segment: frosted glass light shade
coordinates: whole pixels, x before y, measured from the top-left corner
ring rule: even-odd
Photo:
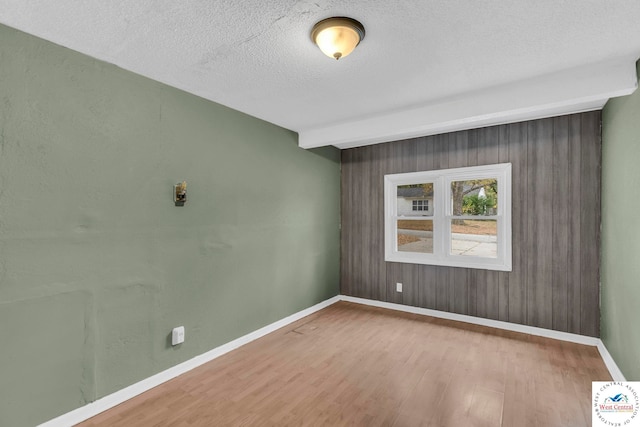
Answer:
[[[364,28],[361,23],[350,18],[342,17],[335,17],[326,19],[317,23],[314,27],[311,34],[312,39],[318,46],[324,54],[337,60],[350,54],[364,37],[365,33]]]

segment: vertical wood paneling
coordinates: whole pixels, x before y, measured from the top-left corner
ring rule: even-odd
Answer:
[[[437,289],[436,298],[436,309],[443,311],[450,311],[450,302],[449,293],[451,289],[449,285],[449,274],[451,269],[446,267],[436,266],[436,285]]]
[[[598,336],[600,328],[599,323],[599,267],[600,239],[601,157],[601,139],[595,135],[600,135],[600,114],[592,112],[583,114],[582,127],[582,143],[581,170],[582,181],[581,194],[582,206],[581,210],[580,233],[582,240],[581,259],[582,267],[581,288],[581,333],[585,335]]]
[[[403,294],[396,291],[396,283],[398,282],[409,285],[409,281],[413,278],[406,273],[404,264],[392,262],[387,262],[386,275],[385,274],[386,292],[386,301],[394,303],[402,304],[404,303]]]
[[[509,321],[509,277],[511,275],[507,272],[499,272],[499,284],[498,307],[499,307],[498,314],[498,320],[505,321]],[[499,153],[499,163],[506,163],[510,161],[509,147],[510,145],[509,128],[506,124],[498,127]]]
[[[354,268],[352,262],[354,255],[355,242],[353,242],[354,233],[344,231],[351,230],[355,227],[354,221],[357,220],[354,214],[348,215],[341,215],[341,261],[340,266],[341,276],[341,293],[345,295],[354,295],[352,288]],[[351,191],[353,187],[353,149],[349,149],[341,151],[341,211],[353,213],[354,209],[351,203]]]
[[[568,329],[567,312],[568,281],[567,270],[569,251],[569,211],[572,207],[569,203],[569,144],[569,120],[568,116],[553,118],[554,126],[554,141],[552,149],[553,167],[552,173],[553,177],[552,204],[553,213],[552,232],[552,314],[553,329],[566,331]]]
[[[570,190],[568,196],[570,209],[568,213],[569,219],[569,249],[567,268],[568,292],[567,298],[568,306],[568,332],[579,334],[581,329],[581,275],[582,271],[581,262],[581,212],[582,208],[581,199],[581,193],[582,181],[581,177],[582,163],[581,157],[582,147],[581,135],[582,129],[582,115],[569,116],[569,127],[568,131],[569,145],[568,161]]]
[[[527,271],[527,294],[528,316],[527,323],[531,325],[546,328],[552,328],[552,219],[552,169],[553,123],[552,119],[535,120],[529,123],[529,132],[528,149],[529,163],[528,172],[529,190],[527,195],[529,215],[527,223],[528,231],[528,238],[526,245],[528,254]]]
[[[373,291],[373,298],[377,300],[386,300],[386,264],[384,261],[384,175],[382,172],[382,163],[384,162],[383,145],[374,145],[372,153],[372,164],[371,173],[369,178],[372,189],[370,196],[376,202],[375,209],[373,209],[373,225],[372,230],[382,230],[382,232],[375,233],[372,243],[374,250],[375,261],[372,270],[374,274],[372,285],[375,289]]]
[[[528,127],[526,123],[509,124],[510,145],[509,150],[512,167],[512,270],[509,280],[509,321],[514,323],[527,324],[527,316],[526,292],[527,284],[527,254],[526,250],[527,234],[527,223],[529,215],[527,193],[529,188],[528,175],[528,157],[527,153],[528,139]]]
[[[352,249],[354,253],[352,264],[354,271],[352,277],[352,289],[355,296],[362,297],[366,297],[365,291],[367,287],[363,280],[363,268],[362,261],[363,250],[362,235],[367,231],[364,229],[363,212],[363,208],[364,200],[362,196],[364,191],[365,184],[364,179],[364,150],[359,149],[355,150],[352,158],[353,178],[352,184],[354,190],[350,192],[351,204],[354,215],[354,219],[352,222],[352,229],[341,231],[354,234],[350,238],[355,246]]]
[[[412,264],[403,272],[403,289],[403,304],[419,307],[422,307],[421,302],[421,289],[424,285],[420,281],[420,265]],[[409,277],[408,281],[404,278]]]
[[[419,301],[418,306],[425,308],[433,309],[437,309],[437,267],[429,265],[418,265],[418,272],[419,294]]]
[[[400,156],[402,143],[395,144],[381,144],[379,152],[382,157],[379,167],[383,179],[385,174],[391,174],[401,172],[402,168],[402,160]],[[385,270],[381,278],[383,290],[383,295],[380,300],[384,301],[401,303],[401,295],[396,295],[396,291],[394,287],[389,284],[389,277],[392,280],[397,279],[400,281],[401,274],[394,269],[394,263],[385,262]],[[382,224],[380,233],[384,234],[384,224]]]
[[[343,151],[342,190],[342,293],[370,298],[596,336],[599,332],[599,302],[600,140],[600,112],[594,112],[426,137]],[[504,272],[384,262],[383,176],[387,174],[497,163],[512,162],[512,239],[513,271]],[[395,282],[403,282],[404,293],[396,293]]]
[[[370,231],[375,229],[373,221],[374,214],[374,210],[378,208],[376,203],[376,199],[371,197],[371,191],[372,186],[370,181],[372,164],[373,159],[372,154],[373,149],[372,146],[366,146],[361,149],[362,158],[360,176],[361,181],[359,199],[361,203],[360,219],[361,221],[362,234],[360,238],[361,242],[361,247],[360,252],[362,257],[361,264],[362,265],[360,291],[364,298],[374,298],[374,294],[373,290],[378,288],[376,287],[374,281],[378,279],[373,277],[375,264],[380,261],[375,258],[372,248],[372,241],[375,234]]]
[[[419,306],[419,289],[421,285],[419,281],[419,266],[414,264],[410,264],[389,262],[387,268],[387,275],[386,279],[389,284],[388,289],[387,301],[395,303],[415,306]],[[399,282],[403,284],[403,292],[397,292],[395,285]]]

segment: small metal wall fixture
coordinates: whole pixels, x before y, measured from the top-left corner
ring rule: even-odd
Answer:
[[[174,185],[174,200],[175,206],[183,206],[187,200],[187,182],[183,181]]]

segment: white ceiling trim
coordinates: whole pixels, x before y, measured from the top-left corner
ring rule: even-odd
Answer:
[[[420,106],[326,126],[299,131],[299,146],[306,149],[331,145],[343,149],[429,135],[542,118],[599,109],[611,98],[631,94],[637,87],[636,65],[634,60],[627,59],[594,64],[482,90]]]

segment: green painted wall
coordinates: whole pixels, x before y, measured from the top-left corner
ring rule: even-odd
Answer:
[[[602,220],[601,332],[602,340],[628,381],[640,381],[640,335],[638,328],[640,321],[640,229],[636,224],[640,207],[640,196],[637,191],[640,187],[640,91],[636,90],[632,95],[611,100],[606,104],[603,113]],[[640,61],[637,69],[640,74]]]
[[[6,27],[0,28],[0,425],[16,427],[38,424],[106,395],[339,293],[339,151],[332,148],[310,151],[299,149],[295,133]],[[185,207],[173,206],[172,184],[187,179],[189,199]],[[176,348],[170,347],[170,329],[180,325],[186,326],[186,343]]]

